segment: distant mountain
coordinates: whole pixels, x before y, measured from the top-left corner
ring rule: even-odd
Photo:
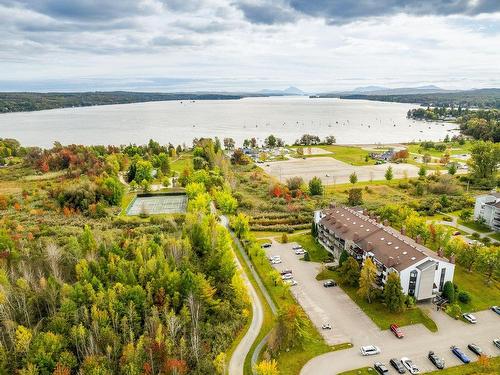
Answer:
[[[260,94],[269,95],[306,95],[306,93],[298,88],[293,86],[291,86],[283,90],[267,89],[260,90],[258,93]]]
[[[336,97],[340,96],[353,95],[402,95],[421,94],[442,93],[453,92],[457,92],[457,90],[445,90],[441,88],[434,85],[427,85],[425,86],[411,87],[393,88],[389,88],[381,86],[373,86],[359,87],[349,91],[334,92],[326,94],[320,94],[321,97],[327,96]]]

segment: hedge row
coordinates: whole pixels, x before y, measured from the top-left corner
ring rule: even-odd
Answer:
[[[285,232],[292,233],[297,230],[309,229],[311,226],[310,222],[306,224],[300,224],[290,225],[282,224],[263,226],[265,225],[251,225],[251,230],[254,231],[264,231],[281,232]]]

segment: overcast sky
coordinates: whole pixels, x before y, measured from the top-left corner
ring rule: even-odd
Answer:
[[[68,91],[125,89],[154,91],[241,90],[278,89],[293,85],[310,92],[340,90],[369,85],[396,87],[433,84],[446,88],[500,87],[500,0],[169,0],[0,0],[0,90]]]

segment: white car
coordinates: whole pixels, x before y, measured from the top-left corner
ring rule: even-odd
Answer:
[[[377,346],[371,345],[367,345],[369,346],[362,346],[360,349],[360,351],[363,356],[367,356],[379,354],[381,352],[379,348]]]
[[[461,315],[463,316],[463,318],[469,322],[473,324],[475,324],[477,323],[477,319],[476,318],[473,314],[469,313],[465,313]]]
[[[295,254],[298,255],[304,255],[306,253],[304,249],[297,249],[296,251],[295,249]]]
[[[420,372],[418,368],[409,358],[405,357],[403,357],[402,359],[401,357],[401,362],[403,365],[412,375],[419,374]]]
[[[275,260],[281,260],[281,257],[278,255],[272,255],[274,256],[270,256],[269,259],[270,261]]]
[[[294,245],[292,248],[293,250],[297,250],[302,249],[302,246],[298,245]]]
[[[282,263],[281,259],[277,258],[276,258],[272,260],[271,259],[271,264],[278,264]]]
[[[326,323],[324,324],[323,324],[321,328],[324,330],[332,330],[332,327],[330,323]]]
[[[282,276],[282,280],[291,280],[293,279],[293,275],[291,274],[285,274],[283,275]]]
[[[284,281],[290,285],[290,286],[294,286],[298,284],[296,280],[292,279],[289,279]]]

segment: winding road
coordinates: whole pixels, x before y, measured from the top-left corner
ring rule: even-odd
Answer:
[[[264,309],[261,301],[253,285],[250,281],[238,258],[236,258],[236,264],[241,271],[241,275],[247,287],[252,307],[252,320],[248,329],[244,336],[234,351],[230,360],[228,368],[229,375],[243,375],[245,359],[250,351],[260,332],[264,321]],[[229,228],[227,216],[221,215],[220,218],[221,224],[228,229],[240,253],[251,271],[253,276],[262,292],[273,313],[276,313],[277,309],[262,283],[258,275],[251,264],[250,260],[244,250],[239,240]],[[265,337],[259,344],[255,350],[252,357],[252,366],[256,363],[260,350],[265,342]]]

